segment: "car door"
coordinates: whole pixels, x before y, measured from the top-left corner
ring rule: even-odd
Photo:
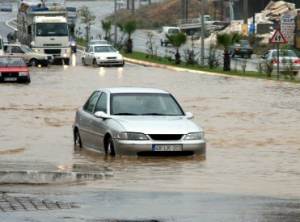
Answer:
[[[93,137],[92,124],[94,112],[94,109],[97,102],[101,93],[100,91],[95,91],[90,97],[86,103],[83,107],[81,114],[80,112],[79,123],[79,131],[82,141],[83,145],[89,147],[94,148]]]
[[[101,119],[103,118],[98,118],[93,115],[91,125],[93,133],[94,131],[93,138],[93,143],[94,143],[96,148],[100,150],[104,150],[104,142],[103,144],[105,134],[107,131],[107,120]],[[95,107],[94,112],[95,113],[99,111],[101,111],[105,113],[107,113],[107,108],[108,104],[107,103],[108,99],[107,93],[103,92],[102,93]]]
[[[11,55],[21,57],[25,60],[26,63],[28,63],[28,59],[27,61],[25,54],[22,49],[18,46],[11,46],[10,56]]]
[[[88,50],[87,57],[87,64],[92,64],[92,59],[93,55],[94,51],[93,53],[93,48],[91,45]]]

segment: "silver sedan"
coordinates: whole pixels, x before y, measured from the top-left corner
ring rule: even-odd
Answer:
[[[194,117],[191,113],[185,113],[179,104],[171,94],[163,90],[146,88],[135,88],[128,87],[124,88],[112,88],[100,89],[93,92],[85,104],[76,112],[75,121],[73,126],[74,142],[76,146],[83,147],[106,153],[113,156],[117,154],[128,154],[141,155],[148,154],[152,155],[161,154],[205,154],[206,148],[206,144],[203,130],[190,120]]]

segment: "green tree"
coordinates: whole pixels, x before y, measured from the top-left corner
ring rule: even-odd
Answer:
[[[172,35],[166,35],[166,36],[168,40],[171,44],[176,50],[175,57],[175,62],[176,64],[180,64],[181,60],[181,56],[179,50],[180,47],[185,43],[187,39],[186,34],[182,33],[184,32],[180,32]]]
[[[127,39],[125,45],[125,47],[126,53],[132,53],[133,47],[133,41],[131,37],[134,32],[135,32],[137,28],[137,24],[135,20],[131,20],[131,21],[126,22],[122,25],[119,25],[120,30],[125,33],[127,34]]]
[[[230,67],[231,60],[230,56],[229,47],[240,40],[243,37],[238,33],[223,33],[217,35],[217,43],[218,45],[223,47],[224,49],[224,61],[223,70],[226,71],[230,71],[231,68]]]
[[[112,21],[108,20],[107,21],[103,20],[101,21],[102,27],[103,31],[104,29],[105,35],[104,39],[110,42],[111,40],[111,35]]]
[[[88,44],[90,37],[90,28],[91,26],[94,22],[96,18],[94,14],[91,12],[87,6],[82,6],[79,10],[79,15],[81,19],[81,24],[82,22],[85,26],[86,34],[86,45]]]

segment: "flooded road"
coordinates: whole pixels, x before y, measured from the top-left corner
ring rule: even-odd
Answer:
[[[40,164],[48,164],[59,169],[72,169],[75,164],[89,164],[109,167],[114,173],[114,177],[104,180],[86,183],[86,189],[111,189],[129,191],[204,192],[257,195],[285,198],[300,198],[300,164],[299,160],[300,152],[300,90],[299,85],[252,79],[243,79],[213,76],[171,71],[128,64],[123,68],[101,68],[85,67],[78,64],[70,67],[51,66],[47,68],[31,68],[32,81],[30,85],[0,84],[0,160],[1,164],[9,164],[17,169],[26,164],[35,165],[37,171]],[[108,158],[103,155],[87,151],[74,151],[72,136],[72,126],[75,110],[83,104],[94,89],[115,86],[134,86],[163,88],[174,94],[182,105],[185,111],[194,112],[196,123],[204,127],[208,144],[206,160],[196,157],[126,157]]]

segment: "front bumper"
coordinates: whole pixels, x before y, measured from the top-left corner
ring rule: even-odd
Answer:
[[[180,153],[181,152],[189,152],[195,154],[205,155],[206,151],[206,144],[205,140],[187,141],[182,140],[178,141],[155,141],[151,140],[143,141],[138,141],[122,140],[114,139],[115,149],[115,151],[119,154],[136,155],[143,152],[158,153],[162,151],[154,151],[153,149],[153,145],[181,145],[183,150],[179,151],[167,151],[171,153],[174,152]]]
[[[122,59],[118,59],[114,60],[110,59],[112,60],[108,59],[96,59],[98,65],[103,66],[108,65],[106,66],[113,65],[124,65],[124,60]]]

